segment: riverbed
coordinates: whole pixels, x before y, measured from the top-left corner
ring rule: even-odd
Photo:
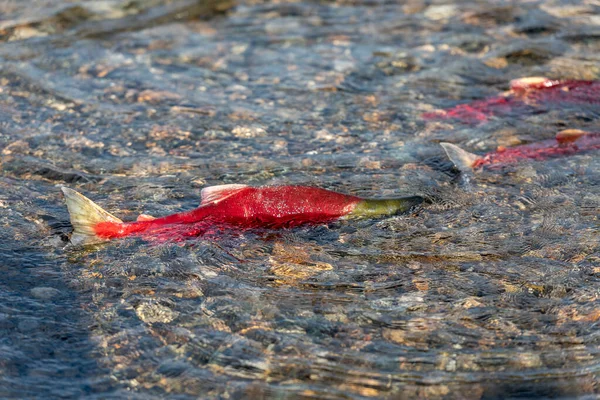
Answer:
[[[218,399],[271,398],[357,399],[372,398],[482,399],[553,397],[572,398],[599,395],[600,362],[600,159],[598,151],[480,171],[467,181],[446,157],[439,142],[452,142],[476,153],[549,139],[562,129],[600,131],[598,103],[516,110],[479,123],[424,119],[423,114],[494,96],[509,89],[509,81],[526,76],[594,80],[600,75],[600,6],[594,1],[404,1],[371,0],[309,1],[124,1],[0,1],[0,398],[136,398]],[[176,242],[129,238],[89,247],[69,246],[70,224],[60,186],[75,188],[123,220],[134,220],[141,213],[159,216],[198,207],[202,187],[234,183],[256,185],[305,184],[366,197],[424,196],[432,202],[403,215],[273,231],[228,232]]]

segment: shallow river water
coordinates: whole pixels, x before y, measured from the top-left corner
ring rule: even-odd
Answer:
[[[549,397],[596,397],[600,392],[600,158],[597,151],[545,161],[527,161],[497,170],[483,170],[466,183],[444,154],[438,142],[450,141],[477,153],[547,139],[566,127],[599,131],[599,103],[517,110],[477,124],[448,120],[424,120],[423,113],[493,96],[508,89],[509,80],[529,75],[559,79],[598,79],[600,74],[600,5],[597,1],[395,1],[377,0],[261,2],[247,1],[4,0],[0,2],[0,392],[2,398],[281,398],[349,399],[370,398],[482,399]],[[433,202],[407,215],[275,231],[230,232],[174,243],[130,238],[88,248],[67,246],[71,229],[60,186],[75,188],[126,221],[140,214],[163,215],[197,207],[202,187],[226,183],[313,185],[369,198],[422,194]]]

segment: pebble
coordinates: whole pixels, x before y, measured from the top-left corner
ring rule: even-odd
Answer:
[[[24,332],[26,332],[34,330],[38,328],[39,324],[36,320],[32,319],[25,319],[20,321],[19,320],[18,327],[19,331]]]
[[[4,313],[0,313],[0,329],[10,329],[15,325],[10,321],[9,314]]]
[[[232,130],[232,134],[236,137],[243,138],[247,138],[262,137],[267,136],[266,130],[260,127],[256,126],[237,126]]]
[[[424,13],[424,16],[429,19],[436,21],[452,17],[457,13],[458,9],[455,5],[434,5],[427,8]]]
[[[212,139],[226,138],[230,136],[227,132],[220,130],[209,130],[204,132],[204,136],[207,138]]]
[[[179,312],[174,311],[167,307],[160,304],[154,303],[145,303],[140,305],[136,309],[136,313],[140,319],[146,323],[154,323],[159,322],[168,323],[174,320],[179,314]]]
[[[43,300],[49,300],[56,297],[60,295],[61,293],[60,291],[54,288],[50,287],[37,287],[32,289],[31,288],[31,292],[32,296],[38,299]]]

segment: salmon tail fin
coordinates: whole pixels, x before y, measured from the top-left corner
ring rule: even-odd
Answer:
[[[472,153],[470,153],[453,144],[445,142],[440,143],[449,158],[460,171],[464,172],[468,172],[472,171],[475,163],[480,157]]]
[[[123,223],[120,219],[114,216],[106,211],[89,199],[77,192],[67,187],[62,187],[70,217],[74,230],[71,237],[71,243],[78,245],[81,244],[88,244],[103,241],[96,235],[95,226],[99,223],[104,222]]]

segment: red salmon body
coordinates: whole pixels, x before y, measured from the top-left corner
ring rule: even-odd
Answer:
[[[245,185],[223,185],[209,187],[202,190],[200,206],[193,210],[157,218],[141,214],[135,222],[124,222],[104,210],[89,199],[74,190],[62,187],[74,230],[71,236],[71,242],[75,244],[83,244],[138,234],[161,240],[178,240],[203,235],[217,234],[226,230],[236,231],[253,228],[261,228],[272,229],[294,227],[299,225],[326,223],[347,216],[372,218],[405,212],[424,201],[422,197],[415,196],[387,199],[366,199],[314,187],[298,186],[252,187]]]
[[[124,223],[105,222],[97,224],[95,230],[98,237],[107,239],[125,236],[159,228],[166,225],[179,224],[191,224],[204,222],[204,226],[219,224],[242,228],[272,228],[291,227],[308,223],[321,223],[333,221],[352,212],[354,208],[362,199],[358,197],[318,188],[299,186],[253,187],[242,185],[224,185],[203,190],[201,206],[194,210],[147,221]]]
[[[511,91],[515,97],[521,97],[523,101],[531,104],[535,102],[544,103],[553,103],[558,104],[566,102],[574,104],[600,104],[600,81],[570,80],[553,80],[542,78],[526,78],[517,80],[511,82]]]
[[[298,186],[280,186],[278,187],[264,187],[260,188],[250,187],[244,188],[237,193],[220,202],[211,204],[203,211],[210,212],[212,219],[216,219],[233,224],[239,224],[245,227],[269,227],[292,226],[308,223],[318,223],[331,221],[346,215],[352,211],[361,198],[318,188]]]
[[[515,116],[527,114],[541,107],[555,106],[560,107],[567,104],[600,106],[600,81],[568,80],[552,80],[540,77],[530,77],[511,81],[510,90],[498,96],[465,104],[458,105],[449,109],[423,113],[422,117],[429,120],[454,119],[473,124],[487,121],[491,116]]]
[[[446,110],[440,110],[424,113],[420,116],[427,120],[434,120],[455,119],[467,123],[474,124],[487,121],[492,116],[497,115],[508,114],[516,107],[521,107],[523,103],[513,98],[500,96],[484,100],[480,100],[467,104],[461,104]]]
[[[555,139],[542,141],[510,148],[500,148],[493,152],[488,153],[475,161],[473,164],[474,168],[497,165],[502,165],[516,163],[526,159],[537,160],[542,160],[550,158],[572,155],[581,152],[600,149],[600,133],[589,133],[581,136],[574,140],[563,140]]]
[[[590,133],[583,131],[574,129],[570,129],[559,132],[554,139],[542,141],[510,148],[501,147],[494,151],[481,156],[470,153],[451,143],[440,143],[455,166],[461,170],[468,170],[486,167],[494,167],[521,162],[525,160],[542,160],[557,157],[566,156],[588,151],[600,150],[600,133]]]

